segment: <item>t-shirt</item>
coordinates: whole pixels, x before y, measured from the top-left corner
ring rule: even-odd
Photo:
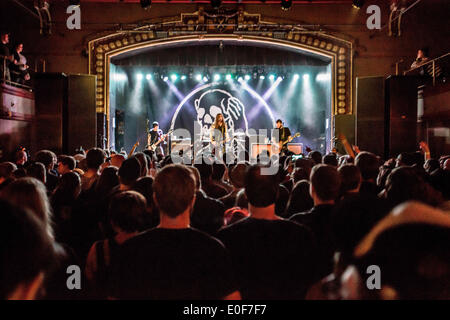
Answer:
[[[284,142],[287,141],[289,136],[291,136],[291,132],[289,128],[287,127],[283,127],[279,129],[277,127],[274,131],[274,133],[275,135],[278,130],[279,137],[278,135],[279,139],[280,142]],[[276,135],[273,136],[276,137]]]
[[[248,217],[220,230],[217,236],[231,253],[233,264],[240,292],[243,299],[303,299],[308,288],[316,279],[314,270],[316,266],[315,250],[315,243],[312,233],[305,227],[286,220],[267,220]]]
[[[159,130],[151,130],[149,134],[150,134],[150,144],[154,144],[154,143],[158,142],[162,135],[163,135],[162,130],[158,129]],[[163,143],[162,141],[160,144]]]
[[[121,299],[194,300],[221,299],[237,290],[232,271],[230,258],[228,252],[220,241],[204,233],[192,228],[180,229],[172,229],[157,228],[146,231],[127,241],[120,247],[117,260],[113,262],[112,270],[112,285],[114,297]]]

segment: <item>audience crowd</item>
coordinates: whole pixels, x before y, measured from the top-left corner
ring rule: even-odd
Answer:
[[[149,149],[132,155],[94,148],[71,155],[59,155],[43,149],[30,157],[24,149],[18,150],[10,162],[0,162],[0,207],[3,228],[1,246],[1,298],[7,299],[282,299],[450,299],[450,155],[431,159],[427,145],[421,142],[420,151],[401,154],[384,162],[375,154],[363,150],[354,157],[332,153],[322,156],[317,150],[297,159],[283,155],[276,164],[279,174],[265,175],[262,171],[267,165],[260,156],[257,164],[236,161],[230,164],[220,161],[210,164],[205,161],[191,165],[173,164],[170,156],[158,159]],[[67,286],[67,267],[73,265],[81,267],[81,290],[70,290]],[[376,290],[367,288],[368,266],[377,265],[381,271],[381,287]]]

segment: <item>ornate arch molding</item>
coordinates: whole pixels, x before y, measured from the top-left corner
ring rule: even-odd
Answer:
[[[151,46],[165,45],[176,42],[180,42],[222,39],[247,41],[252,42],[264,42],[285,47],[296,48],[332,58],[332,115],[352,114],[352,83],[353,43],[345,39],[320,31],[306,29],[300,25],[282,24],[263,20],[260,14],[247,13],[241,9],[211,13],[200,9],[193,13],[183,13],[179,16],[151,21],[132,26],[128,29],[123,29],[98,36],[88,42],[89,62],[89,74],[97,75],[96,100],[96,107],[97,113],[106,115],[109,119],[109,65],[111,57],[129,51]]]

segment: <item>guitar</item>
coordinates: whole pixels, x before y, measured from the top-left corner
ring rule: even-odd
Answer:
[[[157,147],[161,142],[165,140],[168,135],[170,135],[173,131],[174,130],[169,130],[166,134],[162,136],[159,140],[151,145],[148,146],[148,150],[149,149],[153,151],[155,151]]]
[[[281,140],[278,144],[274,144],[275,149],[274,152],[276,151],[280,152],[286,144],[290,142],[294,139],[301,136],[300,133],[297,132],[287,140],[283,142]]]

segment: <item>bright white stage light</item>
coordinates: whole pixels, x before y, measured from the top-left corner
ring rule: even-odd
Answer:
[[[275,75],[271,74],[269,77],[270,80],[274,80],[275,79]]]
[[[245,75],[245,79],[246,81],[250,80],[251,76],[250,78],[250,75]]]
[[[168,81],[168,77],[166,76],[164,76],[163,81],[167,82]]]
[[[227,74],[226,76],[226,80],[231,80],[232,79],[232,75],[231,74]]]
[[[260,75],[259,79],[260,78],[262,80],[266,79],[265,78],[265,76],[264,75]]]
[[[220,75],[219,74],[215,74],[214,76],[214,80],[217,81],[221,80],[220,79]]]
[[[176,81],[178,77],[176,74],[172,74],[171,76],[171,80],[174,81]]]
[[[208,82],[208,78],[205,76],[204,75],[203,80],[204,82]]]
[[[199,81],[203,80],[202,79],[202,75],[201,74],[197,74],[196,76],[196,80]]]
[[[136,75],[137,80],[142,80],[143,78],[143,74],[139,73]]]
[[[307,81],[308,79],[309,81],[309,75],[308,74],[304,74],[303,76],[303,80]]]
[[[147,74],[146,77],[147,81],[148,80],[152,79],[152,75],[151,74]]]
[[[187,78],[186,75],[182,75],[181,78],[181,80],[185,80]]]
[[[298,80],[299,79],[299,75],[298,74],[294,74],[293,78],[294,80]]]
[[[243,80],[242,76],[241,78],[240,76],[238,79],[239,82],[242,82]]]
[[[331,80],[331,76],[330,73],[318,73],[316,77],[316,81],[329,81]]]

